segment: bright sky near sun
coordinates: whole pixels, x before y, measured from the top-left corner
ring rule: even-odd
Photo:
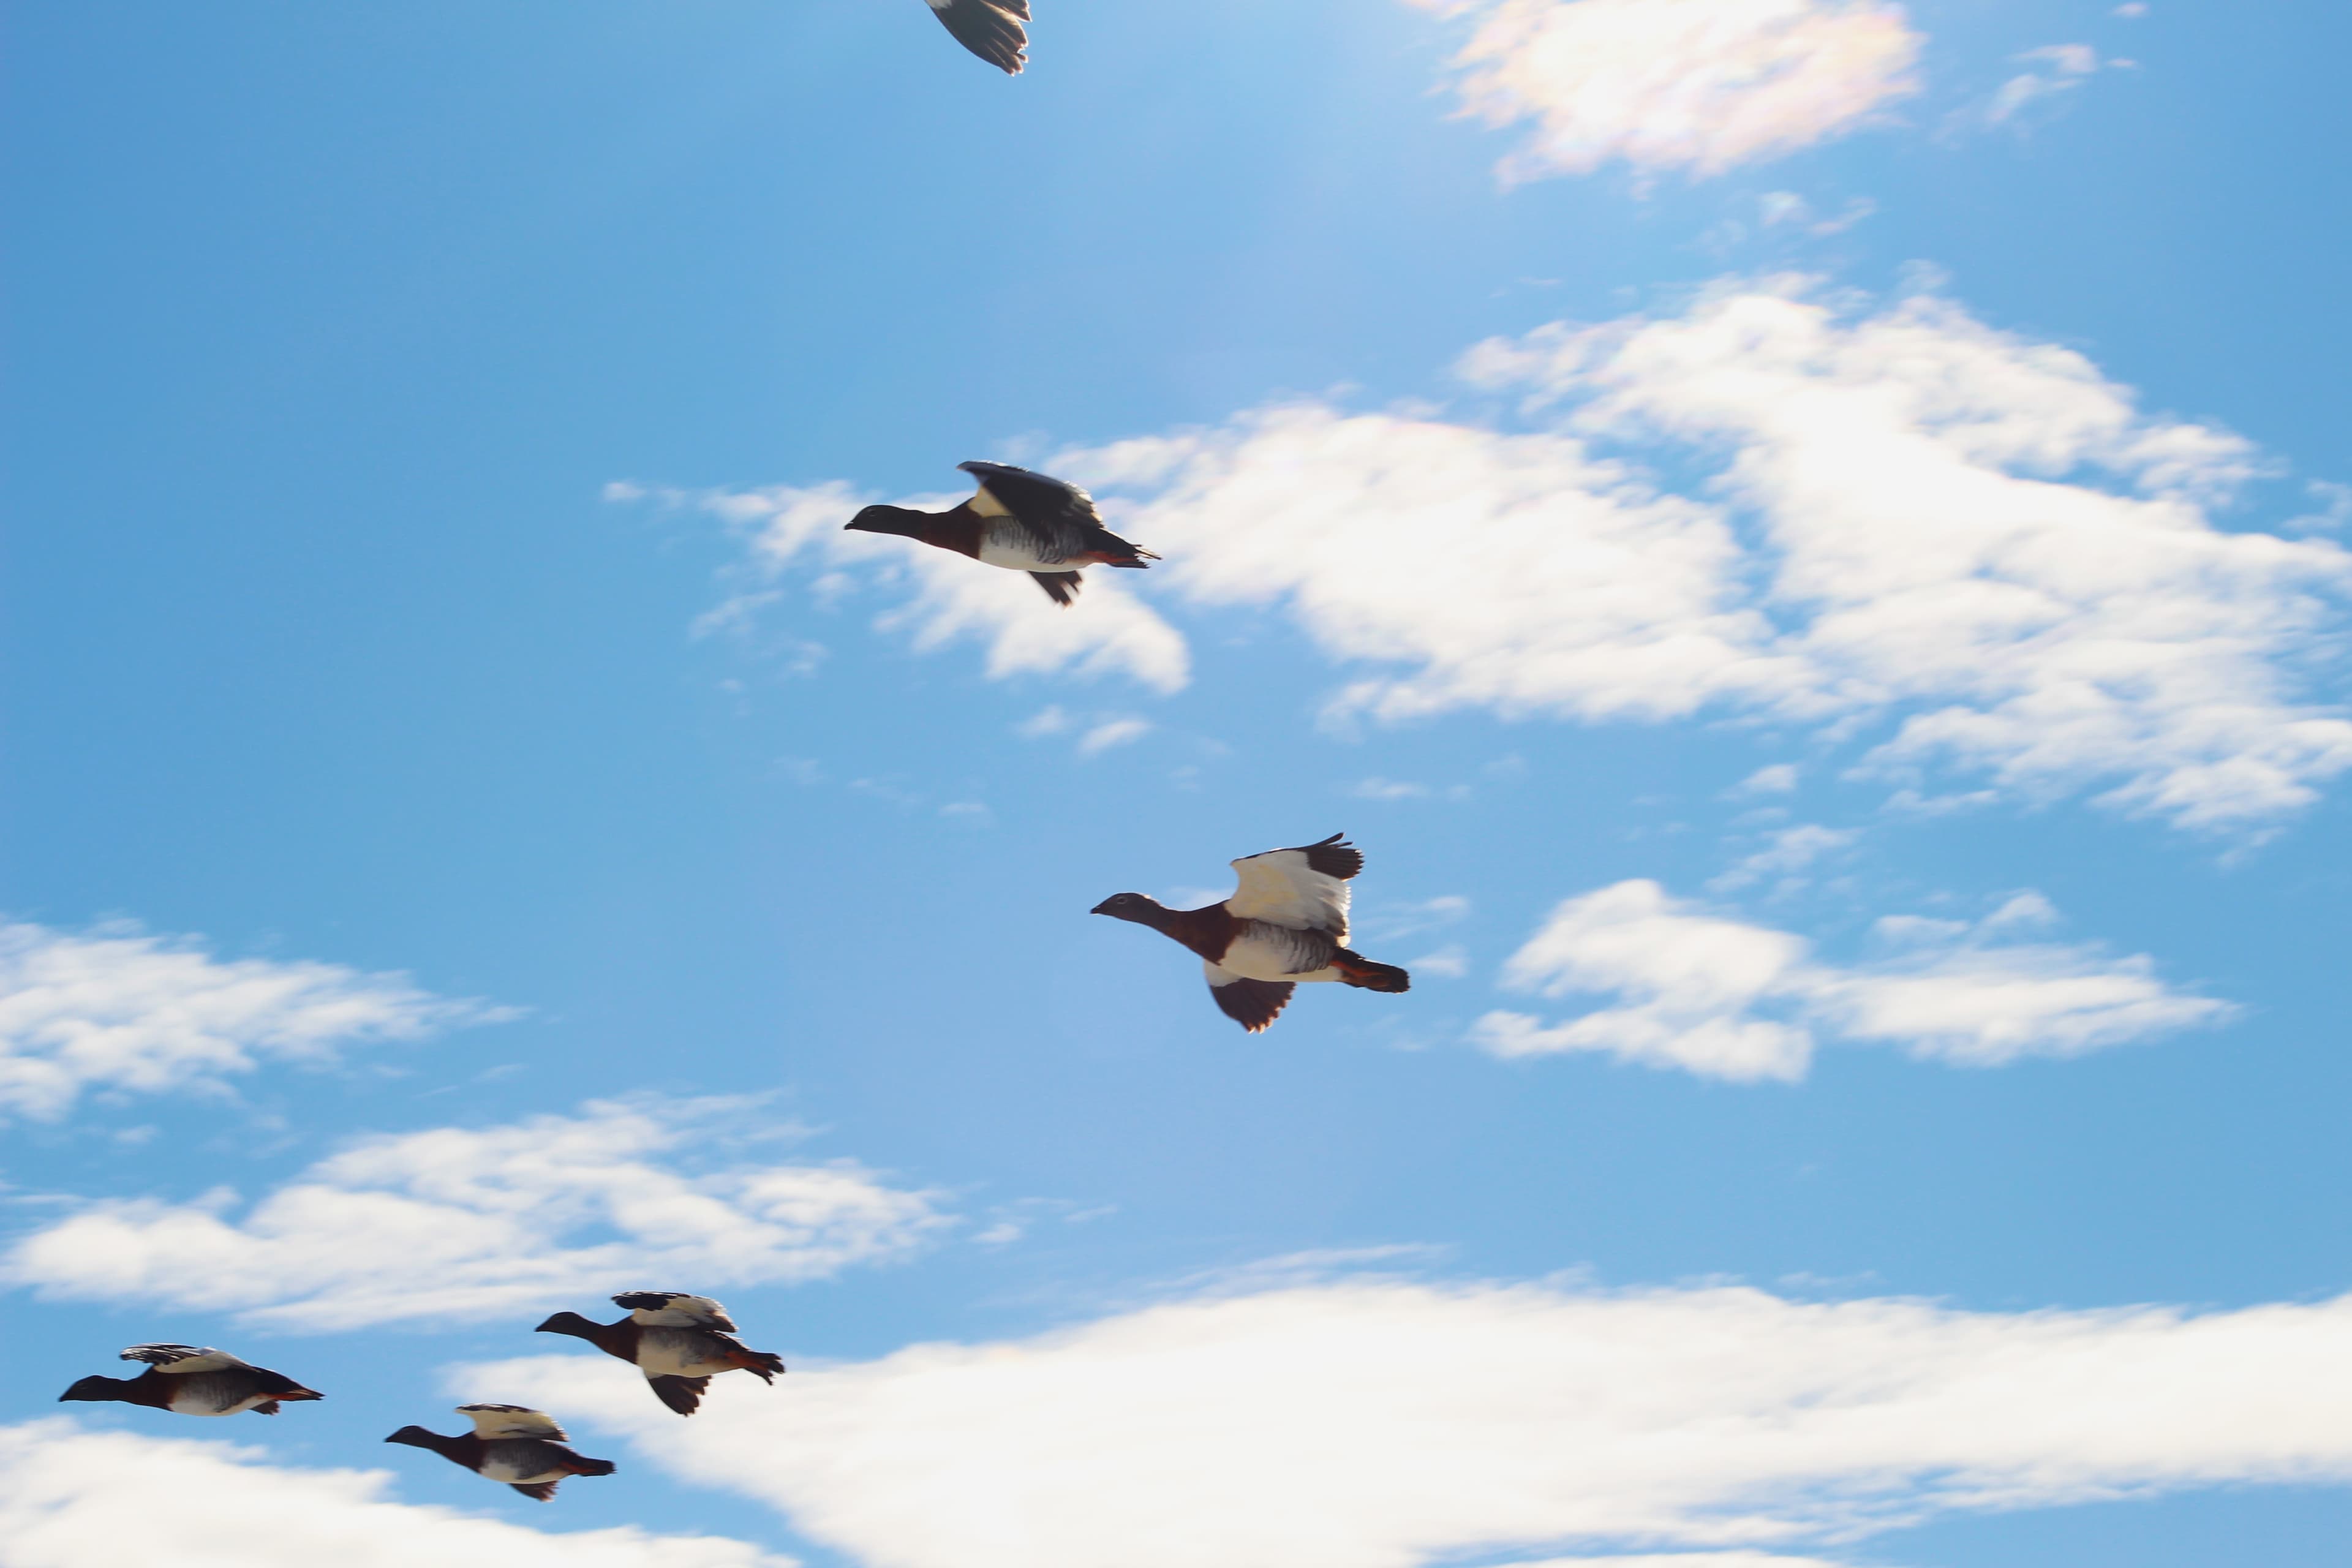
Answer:
[[[13,1568],[474,1563],[634,1568],[2339,1568],[2352,1529],[2352,489],[2349,15],[2325,0],[1037,0],[1025,75],[975,61],[913,0],[22,1],[7,17],[6,852],[0,863],[1,1561]],[[1189,952],[1089,909],[1122,889],[1190,905],[1225,897],[1233,858],[1341,832],[1364,850],[1353,945],[1414,975],[1407,994],[1310,985],[1264,1035],[1220,1016]],[[1085,484],[1151,569],[1094,573],[1068,611],[1010,573],[843,524],[863,504],[950,505],[967,458],[1025,464]],[[634,1288],[713,1294],[789,1375],[725,1378],[681,1421],[624,1364],[531,1326]],[[134,1342],[220,1345],[326,1393],[266,1423],[55,1400]],[[620,1469],[539,1505],[383,1436],[477,1400],[536,1405]]]

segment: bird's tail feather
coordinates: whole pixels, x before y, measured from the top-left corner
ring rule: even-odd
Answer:
[[[1385,993],[1402,993],[1410,990],[1410,978],[1407,971],[1400,967],[1376,963],[1344,948],[1334,956],[1333,964],[1339,970],[1341,980],[1349,985]]]

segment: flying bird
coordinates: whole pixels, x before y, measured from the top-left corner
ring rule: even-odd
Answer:
[[[969,51],[1010,75],[1019,75],[1025,63],[1026,33],[1023,24],[1032,19],[1028,0],[925,0],[940,21]]]
[[[866,506],[845,530],[904,536],[970,556],[987,565],[1030,573],[1055,604],[1067,606],[1082,586],[1078,568],[1094,564],[1141,569],[1158,557],[1108,530],[1089,495],[1076,486],[1017,467],[971,460],[958,467],[978,479],[975,496],[946,512],[932,513],[885,505]]]
[[[470,1435],[445,1436],[412,1424],[385,1437],[383,1441],[430,1449],[494,1482],[504,1483],[534,1500],[551,1501],[561,1479],[571,1475],[599,1477],[614,1473],[614,1462],[583,1457],[567,1446],[567,1434],[550,1415],[528,1407],[499,1404],[475,1404],[456,1407],[457,1413],[470,1416],[475,1429]]]
[[[267,1415],[278,1415],[281,1401],[313,1401],[324,1396],[274,1371],[254,1366],[227,1352],[206,1347],[160,1343],[134,1345],[121,1352],[121,1360],[148,1363],[146,1370],[132,1379],[119,1379],[95,1374],[79,1379],[59,1396],[59,1401],[122,1402],[196,1416],[226,1416],[247,1411]]]
[[[1282,1011],[1298,983],[1333,982],[1388,994],[1409,990],[1409,973],[1402,968],[1372,962],[1348,949],[1349,880],[1361,870],[1364,857],[1338,833],[1314,845],[1273,850],[1234,860],[1238,890],[1225,901],[1190,910],[1171,910],[1146,895],[1128,891],[1107,899],[1090,912],[1150,926],[1202,956],[1213,998],[1220,1009],[1253,1034],[1267,1028]]]
[[[787,1369],[776,1354],[751,1350],[735,1336],[737,1326],[718,1301],[707,1297],[677,1292],[634,1291],[611,1297],[614,1303],[629,1310],[628,1318],[604,1325],[570,1311],[556,1312],[537,1327],[537,1331],[562,1333],[586,1341],[608,1354],[637,1366],[662,1404],[682,1416],[694,1415],[713,1376],[732,1370],[748,1371],[770,1384]]]

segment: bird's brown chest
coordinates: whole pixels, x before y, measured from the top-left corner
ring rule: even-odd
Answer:
[[[1222,903],[1193,910],[1171,911],[1160,926],[1163,932],[1210,963],[1218,963],[1245,922],[1234,918]]]

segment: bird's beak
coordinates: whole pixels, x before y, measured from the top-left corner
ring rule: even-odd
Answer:
[[[1111,913],[1109,906],[1111,900],[1107,900],[1093,908],[1089,912],[1097,915],[1107,915]]]

